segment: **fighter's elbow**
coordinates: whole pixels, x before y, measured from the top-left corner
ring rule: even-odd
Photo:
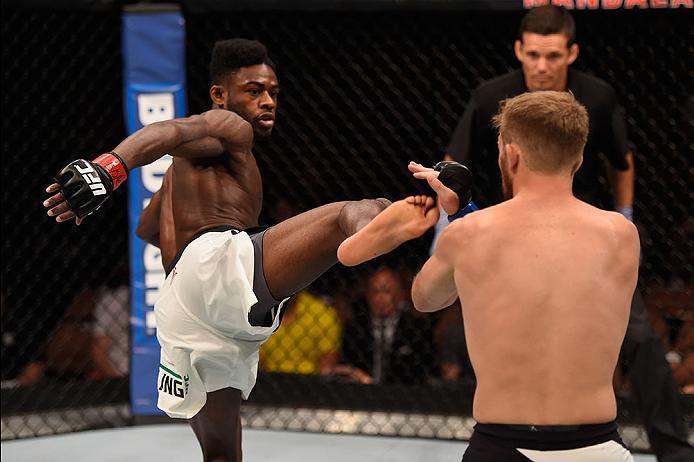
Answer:
[[[203,114],[207,127],[207,136],[225,140],[239,146],[251,146],[253,141],[253,129],[251,124],[240,116],[232,111],[218,110],[213,110]]]
[[[135,232],[136,236],[142,240],[147,241],[149,236],[149,234],[145,232],[145,230],[141,224],[136,228]]]
[[[235,139],[238,144],[245,147],[249,150],[252,148],[254,139],[254,133],[252,125],[248,121],[241,119],[235,135]]]
[[[230,129],[232,134],[234,143],[242,148],[250,151],[253,145],[254,137],[254,132],[251,124],[237,115],[232,113],[238,119]]]
[[[140,221],[135,231],[136,236],[140,239],[148,243],[159,247],[159,231],[150,229],[150,227],[146,226]]]
[[[159,234],[154,234],[156,235],[150,235],[142,237],[141,239],[147,243],[157,248],[160,248],[160,241]]]
[[[426,301],[422,299],[415,300],[413,296],[413,304],[416,310],[423,313],[427,313],[437,311],[439,307]]]
[[[412,288],[411,296],[414,308],[420,312],[428,312],[433,311],[433,307],[423,292],[419,284],[415,281]]]
[[[419,285],[413,284],[411,296],[414,308],[420,312],[427,313],[436,312],[453,304],[457,298],[457,293],[453,293],[443,296],[448,293],[445,289],[441,288],[436,289],[430,288],[427,290]]]
[[[410,294],[414,308],[418,311],[422,312],[424,308],[424,301],[422,296],[420,284],[419,279],[419,274],[414,279],[412,285]]]
[[[420,299],[416,298],[413,295],[412,299],[413,301],[413,305],[416,310],[420,312],[428,312],[427,306]]]

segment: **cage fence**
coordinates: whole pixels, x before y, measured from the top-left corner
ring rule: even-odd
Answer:
[[[73,158],[108,151],[124,137],[120,39],[120,10],[114,6],[97,10],[3,8],[2,26],[3,269],[2,274],[2,440],[125,424],[131,421],[128,390],[129,329],[127,207],[122,190],[82,227],[57,226],[41,211],[42,192],[53,173]],[[271,140],[257,143],[255,151],[264,179],[265,205],[261,218],[265,225],[330,201],[382,197],[396,199],[421,190],[406,172],[410,159],[428,165],[438,161],[473,89],[483,81],[517,67],[512,48],[520,12],[465,11],[305,12],[251,11],[228,12],[186,11],[188,97],[191,114],[210,108],[208,62],[214,41],[232,37],[255,38],[266,44],[276,65],[281,87],[277,127]],[[431,234],[357,270],[335,267],[294,300],[285,326],[264,346],[262,372],[242,416],[246,427],[463,439],[471,434],[471,396],[475,381],[466,355],[449,353],[461,347],[459,321],[452,309],[432,318],[416,314],[407,302],[408,283],[428,254]],[[639,287],[651,309],[666,324],[662,334],[674,343],[692,309],[692,120],[691,49],[681,38],[693,35],[686,15],[669,12],[643,14],[576,12],[581,55],[575,66],[604,79],[614,87],[625,110],[637,168],[634,216],[644,242]],[[618,393],[623,438],[634,449],[649,450],[648,441],[626,388]],[[380,321],[373,313],[391,305],[401,312],[397,328]],[[333,374],[321,374],[321,360],[331,357]],[[693,400],[683,398],[691,433]],[[377,295],[379,284],[395,286],[384,300]],[[611,207],[606,180],[602,206]]]

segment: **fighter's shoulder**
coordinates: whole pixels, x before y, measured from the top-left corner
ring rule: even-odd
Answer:
[[[625,242],[638,243],[639,239],[638,230],[635,225],[621,214],[617,212],[613,212],[609,211],[604,213],[608,214],[610,222],[619,242]]]
[[[618,268],[623,268],[628,275],[637,268],[639,264],[641,249],[639,234],[635,225],[620,214],[616,212],[603,211],[605,218],[609,225],[609,236],[608,241],[611,245],[606,248],[611,249],[608,253]]]
[[[635,225],[618,212],[602,210],[587,204],[584,206],[589,207],[592,214],[609,235],[614,238],[615,243],[621,247],[625,245],[639,245],[639,236],[638,231]]]
[[[490,207],[468,214],[461,218],[455,220],[446,227],[441,237],[443,239],[445,234],[448,240],[455,240],[459,242],[467,242],[476,237],[481,235],[482,232],[491,228],[494,220],[494,207]]]

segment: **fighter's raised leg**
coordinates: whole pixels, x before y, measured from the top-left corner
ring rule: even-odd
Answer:
[[[263,238],[263,268],[268,287],[273,297],[278,300],[292,295],[306,287],[337,262],[337,248],[345,239],[364,227],[375,217],[390,205],[390,201],[383,199],[340,202],[328,204],[297,215],[268,229]]]

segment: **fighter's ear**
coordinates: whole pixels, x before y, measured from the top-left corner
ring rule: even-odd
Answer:
[[[226,98],[227,97],[226,93],[226,89],[221,85],[213,84],[210,89],[209,92],[212,101],[215,106],[221,108],[225,108]]]
[[[514,44],[514,49],[515,55],[519,62],[523,63],[523,57],[522,53],[523,45],[521,41],[520,40],[516,40]]]
[[[577,58],[579,54],[579,48],[578,44],[574,43],[569,48],[568,64],[571,65]]]
[[[519,165],[521,161],[521,153],[520,149],[518,145],[514,143],[509,143],[505,145],[505,149],[507,160],[507,165],[511,172],[516,173],[518,169]]]
[[[583,155],[581,154],[572,168],[572,175],[576,173],[579,169],[581,166],[583,162]]]

